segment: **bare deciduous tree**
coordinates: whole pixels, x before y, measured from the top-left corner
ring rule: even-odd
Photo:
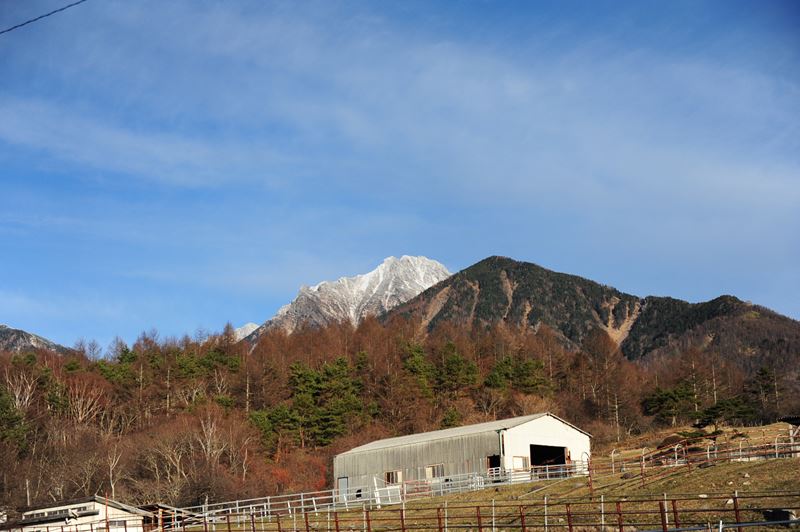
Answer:
[[[119,479],[115,473],[123,454],[119,444],[116,440],[109,448],[106,457],[106,464],[108,468],[108,479],[111,490],[111,495],[112,499],[116,497],[116,486]]]
[[[94,382],[92,382],[88,379],[81,378],[72,380],[67,386],[68,411],[69,415],[77,425],[83,424],[91,422],[99,415],[102,410],[103,404],[103,390]]]
[[[21,412],[27,412],[35,396],[37,380],[35,376],[26,371],[16,371],[12,372],[6,367],[5,374],[5,379],[6,387],[11,396],[15,408]]]
[[[214,414],[209,413],[201,420],[200,429],[195,435],[199,448],[207,463],[213,466],[218,465],[221,457],[228,447],[229,443],[223,436],[219,425],[219,421]]]

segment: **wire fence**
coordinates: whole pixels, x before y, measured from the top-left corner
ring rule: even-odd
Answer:
[[[582,530],[660,530],[664,531],[705,530],[759,526],[763,528],[800,523],[796,516],[800,510],[800,492],[775,492],[758,494],[714,494],[703,497],[691,496],[624,498],[543,499],[524,503],[507,501],[485,501],[481,504],[430,504],[404,505],[372,509],[366,507],[336,510],[330,508],[316,512],[280,513],[265,517],[248,514],[226,514],[223,519],[205,520],[199,523],[185,520],[179,524],[183,532],[276,532],[317,531],[336,532],[362,530],[368,532],[435,530],[442,532],[464,530],[493,531],[516,530],[573,531]]]
[[[780,434],[745,440],[701,443],[688,439],[654,450],[642,449],[639,455],[618,456],[613,452],[607,457],[597,457],[584,461],[572,461],[566,464],[513,469],[491,468],[484,471],[390,484],[379,478],[374,478],[372,485],[272,496],[187,507],[180,510],[192,515],[205,516],[212,521],[236,514],[238,523],[244,515],[252,514],[259,518],[287,514],[358,508],[373,509],[457,493],[470,492],[498,486],[526,482],[531,483],[578,477],[584,478],[591,493],[597,480],[621,474],[638,482],[643,486],[673,473],[679,468],[702,468],[725,462],[754,462],[769,459],[800,458],[800,445],[789,435]]]
[[[214,517],[178,512],[168,516],[162,512],[155,513],[152,518],[98,520],[62,526],[36,526],[42,532],[328,532],[360,531],[379,532],[435,530],[441,532],[472,530],[481,532],[514,531],[574,532],[586,530],[651,531],[675,532],[701,530],[743,529],[748,528],[768,529],[799,524],[800,491],[786,492],[728,494],[653,496],[633,498],[603,497],[543,499],[535,501],[505,501],[489,500],[455,503],[402,505],[371,509],[366,507],[337,510],[331,507],[315,512],[283,512],[262,516],[252,513],[218,515]]]
[[[29,532],[248,532],[349,531],[380,532],[422,530],[454,531],[465,530],[489,531],[538,530],[550,531],[617,530],[624,532],[647,530],[679,531],[766,528],[800,525],[800,491],[692,494],[633,497],[608,497],[594,494],[601,484],[623,486],[634,484],[646,485],[693,468],[703,468],[726,462],[754,462],[772,459],[800,458],[800,445],[791,437],[771,436],[753,439],[722,442],[702,442],[687,439],[662,448],[619,456],[614,450],[609,456],[557,465],[505,470],[498,467],[483,472],[390,484],[376,478],[373,486],[256,498],[177,509],[159,509],[152,518],[110,519],[51,526],[20,523],[19,530]],[[482,500],[479,495],[464,503],[450,501],[432,502],[434,497],[517,483],[546,483],[542,487],[571,478],[589,490],[589,497],[529,499],[539,489],[534,489],[516,500]]]
[[[149,520],[143,517],[124,518],[115,516],[109,519],[100,518],[94,519],[79,518],[75,519],[67,519],[68,524],[56,525],[41,523],[33,519],[23,520],[10,524],[4,524],[1,528],[13,532],[18,531],[35,532],[153,532],[163,529],[156,520]]]

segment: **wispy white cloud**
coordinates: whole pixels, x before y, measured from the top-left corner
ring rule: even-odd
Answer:
[[[370,185],[387,173],[383,186],[406,198],[420,188],[452,199],[530,203],[542,191],[562,198],[565,206],[581,199],[581,191],[612,188],[622,182],[627,192],[670,181],[668,198],[680,202],[686,183],[699,179],[721,199],[749,200],[753,173],[780,169],[780,174],[766,176],[771,186],[759,189],[775,198],[796,198],[797,182],[780,176],[797,171],[797,160],[786,154],[796,146],[798,87],[790,81],[694,59],[676,60],[653,51],[625,50],[610,42],[578,42],[554,55],[545,45],[535,45],[515,58],[500,51],[417,33],[412,39],[382,18],[366,14],[344,15],[334,7],[252,9],[248,7],[173,3],[153,22],[148,6],[140,4],[113,4],[93,11],[100,21],[89,35],[70,45],[80,67],[54,67],[70,80],[91,67],[113,82],[97,81],[94,90],[117,92],[127,99],[122,110],[110,112],[83,100],[77,112],[51,102],[5,98],[1,110],[8,118],[0,134],[6,141],[43,149],[68,160],[179,185],[218,186],[227,183],[260,181],[291,188],[314,187],[333,179],[350,192],[369,194]],[[144,44],[137,34],[145,22],[151,33]],[[91,46],[99,39],[113,43],[107,50]],[[176,31],[191,20],[191,31]],[[132,81],[136,91],[124,90]]]
[[[232,179],[239,181],[265,180],[265,176],[257,168],[270,166],[281,158],[264,145],[249,145],[245,142],[232,142],[150,131],[137,131],[123,125],[105,122],[103,118],[74,112],[41,100],[0,96],[0,140],[10,144],[40,151],[58,159],[87,166],[101,171],[124,174],[174,185],[220,185]]]

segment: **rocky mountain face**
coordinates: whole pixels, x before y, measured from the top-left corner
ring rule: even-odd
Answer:
[[[234,329],[234,338],[237,342],[247,337],[260,326],[256,323],[248,322],[242,326]]]
[[[336,321],[347,320],[355,325],[368,315],[377,316],[412,298],[424,290],[449,277],[450,273],[440,262],[423,257],[402,256],[386,258],[375,270],[365,274],[341,278],[336,281],[326,281],[310,287],[302,286],[295,300],[281,308],[275,316],[250,334],[247,339],[253,343],[267,330],[278,328],[291,332],[302,325],[321,326]]]
[[[619,343],[626,337],[641,311],[641,300],[637,297],[577,276],[554,272],[533,264],[516,261],[501,257],[491,257],[453,275],[447,280],[425,291],[415,298],[387,313],[385,320],[397,315],[420,318],[422,325],[430,330],[445,322],[452,322],[461,326],[486,326],[499,322],[536,327],[540,324],[545,324],[561,332],[567,340],[578,344],[592,328],[602,327]]]
[[[11,328],[0,323],[0,351],[5,351],[17,353],[38,349],[47,349],[58,352],[65,353],[70,350],[53,342],[37,335],[18,329]]]
[[[722,296],[707,302],[694,304],[666,297],[638,297],[580,277],[551,271],[536,265],[501,257],[490,257],[456,274],[382,316],[383,320],[404,317],[418,320],[428,331],[447,321],[469,327],[489,326],[501,322],[519,326],[537,327],[544,324],[559,332],[567,343],[577,347],[591,329],[603,328],[631,360],[690,346],[713,350],[732,358],[751,371],[764,363],[798,363],[800,356],[800,322],[730,296]]]

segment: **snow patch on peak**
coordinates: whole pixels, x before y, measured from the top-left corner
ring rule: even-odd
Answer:
[[[324,281],[312,286],[302,286],[296,298],[291,303],[280,308],[275,316],[260,327],[251,336],[252,340],[268,329],[281,328],[290,333],[301,325],[321,326],[332,322],[345,320],[356,325],[367,316],[380,314],[414,297],[431,286],[449,277],[450,273],[441,263],[423,256],[412,256],[404,255],[399,258],[392,256],[386,258],[373,270],[367,273],[350,277],[342,277],[335,281]]]
[[[255,323],[249,322],[234,330],[234,335],[235,341],[240,341],[248,336],[260,326]]]
[[[69,350],[47,339],[32,333],[10,327],[0,323],[0,351],[8,351],[17,353],[33,349],[46,349],[64,353]]]

